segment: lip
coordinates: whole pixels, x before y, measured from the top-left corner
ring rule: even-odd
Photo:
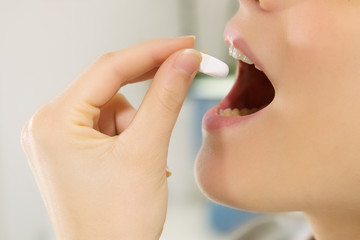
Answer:
[[[260,108],[257,112],[247,115],[243,116],[239,116],[233,117],[223,116],[219,114],[220,109],[225,109],[229,107],[232,100],[233,90],[235,91],[236,87],[234,85],[229,94],[218,104],[212,108],[207,111],[204,115],[202,123],[205,130],[209,131],[213,131],[222,129],[227,127],[244,125],[252,119],[263,113],[265,106]],[[224,40],[229,46],[232,45],[244,54],[257,66],[264,70],[264,66],[250,49],[249,45],[247,43],[241,33],[232,26],[230,21],[227,25],[224,31]],[[238,62],[240,69],[245,66],[240,62]],[[235,85],[240,83],[236,81]]]
[[[226,99],[223,100],[223,101],[206,112],[203,118],[202,123],[205,130],[212,131],[219,130],[223,128],[230,127],[236,125],[242,125],[252,118],[256,117],[256,116],[262,112],[262,109],[250,115],[233,117],[222,116],[218,114],[219,110],[222,109],[222,105],[224,105],[224,101],[226,101]]]
[[[244,38],[241,33],[234,28],[231,23],[228,23],[225,28],[224,33],[223,35],[225,43],[229,46],[233,45],[234,47],[244,54],[257,66],[261,69],[264,70],[264,66],[261,62],[252,51],[251,51],[249,46]]]

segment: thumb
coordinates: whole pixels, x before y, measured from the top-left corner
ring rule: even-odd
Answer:
[[[202,58],[200,52],[193,49],[187,49],[178,52],[169,57],[161,66],[155,76],[133,121],[128,129],[131,133],[129,134],[134,134],[133,130],[136,130],[136,135],[140,134],[142,141],[150,141],[158,146],[163,144],[168,145],[170,139],[171,133],[192,81],[199,69]]]

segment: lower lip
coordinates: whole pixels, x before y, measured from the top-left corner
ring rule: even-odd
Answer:
[[[223,116],[219,114],[219,110],[222,109],[226,109],[221,106],[222,104],[220,103],[212,108],[206,112],[204,116],[202,122],[204,130],[205,129],[208,131],[213,131],[234,126],[238,126],[243,125],[251,119],[257,116],[261,111],[261,110],[258,111],[252,114],[244,116],[228,117],[230,116]]]

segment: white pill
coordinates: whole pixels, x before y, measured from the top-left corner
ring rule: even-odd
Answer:
[[[229,72],[229,68],[227,64],[220,60],[207,54],[201,53],[202,57],[202,62],[201,62],[199,71],[207,75],[215,77],[223,78],[227,76]]]

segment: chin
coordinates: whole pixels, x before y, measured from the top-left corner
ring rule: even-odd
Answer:
[[[203,194],[213,201],[222,205],[246,211],[266,213],[296,211],[301,211],[301,204],[307,204],[302,199],[297,197],[298,192],[291,185],[298,184],[296,177],[288,174],[283,174],[282,167],[275,168],[277,159],[274,159],[275,155],[269,154],[267,150],[254,152],[251,146],[251,142],[243,145],[229,142],[226,145],[221,139],[222,134],[211,134],[205,133],[203,143],[196,160],[195,167],[195,174],[197,183]],[[268,149],[264,144],[264,149]]]
[[[246,184],[247,180],[244,175],[243,178],[231,179],[232,174],[228,172],[229,164],[225,159],[224,154],[214,152],[214,148],[203,145],[197,157],[195,167],[195,173],[197,184],[204,195],[214,202],[230,207],[247,211],[258,212],[264,210],[259,208],[254,200],[254,196],[251,190],[251,186]],[[239,171],[239,175],[241,175],[241,171]]]

